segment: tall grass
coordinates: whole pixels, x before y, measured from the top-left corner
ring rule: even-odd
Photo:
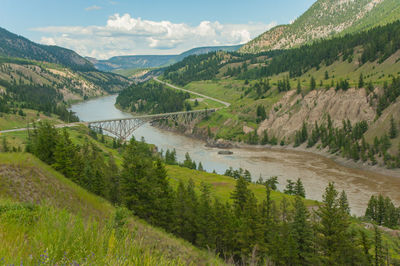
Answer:
[[[117,209],[112,218],[101,225],[95,221],[84,219],[78,215],[74,215],[65,210],[60,210],[45,204],[40,206],[36,205],[16,203],[6,200],[0,200],[0,264],[11,264],[36,265],[40,264],[85,265],[187,265],[179,259],[168,259],[157,253],[141,245],[135,239],[135,231],[128,230],[126,223],[129,213],[123,209]]]

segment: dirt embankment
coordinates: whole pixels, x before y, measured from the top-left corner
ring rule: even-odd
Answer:
[[[261,123],[257,133],[261,135],[265,129],[270,133],[280,138],[290,139],[302,126],[303,122],[307,122],[310,128],[317,122],[319,124],[326,122],[328,115],[331,117],[334,127],[340,127],[344,119],[349,119],[352,124],[364,120],[371,124],[376,116],[375,108],[370,103],[370,98],[364,89],[350,89],[346,91],[336,91],[332,88],[328,90],[314,90],[304,96],[297,94],[294,90],[287,92],[284,96],[272,109],[268,115],[268,118]]]

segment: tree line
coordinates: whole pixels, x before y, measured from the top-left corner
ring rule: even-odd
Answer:
[[[37,84],[29,84],[31,85],[24,84],[10,83],[4,80],[0,80],[0,86],[6,88],[6,93],[1,95],[0,100],[0,112],[6,113],[10,113],[17,109],[27,108],[41,111],[47,115],[54,114],[58,115],[61,120],[71,122],[76,122],[80,120],[73,112],[68,110],[66,106],[63,102],[63,97],[61,93],[57,92],[57,90],[49,86]]]

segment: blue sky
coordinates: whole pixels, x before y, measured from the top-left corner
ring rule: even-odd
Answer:
[[[99,58],[106,58],[117,55],[136,54],[176,54],[197,46],[228,45],[243,43],[267,30],[274,25],[288,23],[300,15],[312,5],[315,0],[217,0],[187,1],[181,0],[139,0],[70,0],[66,1],[54,0],[0,0],[0,26],[37,42],[59,45],[72,49],[83,55]]]

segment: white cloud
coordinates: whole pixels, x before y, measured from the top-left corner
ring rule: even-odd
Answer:
[[[267,30],[276,25],[275,21],[269,24],[258,23],[238,24],[222,24],[218,22],[202,21],[197,26],[193,26],[183,23],[173,23],[169,21],[151,21],[133,17],[128,14],[114,14],[108,18],[105,26],[90,26],[82,27],[78,26],[70,27],[66,26],[62,27],[52,27],[54,26],[32,29],[43,34],[40,42],[44,44],[58,45],[74,50],[80,54],[86,56],[90,56],[103,59],[118,55],[149,54],[177,54],[192,48],[196,47],[218,45],[232,45],[245,43]]]
[[[102,7],[95,5],[91,6],[88,7],[84,9],[87,11],[91,11],[98,10],[102,9]]]

